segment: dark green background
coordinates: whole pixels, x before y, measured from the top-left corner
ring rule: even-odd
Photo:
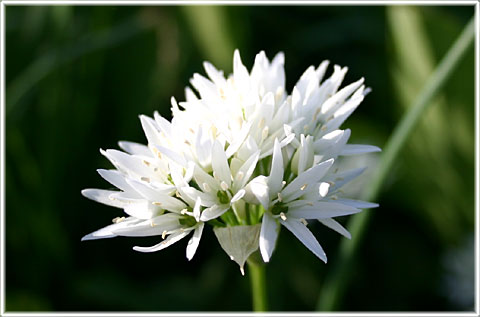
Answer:
[[[350,68],[344,82],[349,83],[363,76],[373,91],[344,126],[352,129],[352,141],[383,146],[411,100],[426,81],[416,63],[432,70],[474,13],[473,6],[386,7],[378,6],[230,6],[226,7],[126,6],[8,6],[6,11],[6,174],[6,279],[6,311],[129,311],[247,311],[251,309],[248,277],[242,277],[237,266],[223,252],[209,227],[205,232],[195,258],[189,263],[185,257],[186,240],[160,252],[147,254],[134,252],[131,246],[156,244],[159,238],[123,238],[80,242],[82,236],[110,223],[112,218],[122,215],[122,211],[87,200],[79,194],[82,188],[110,188],[94,170],[111,167],[98,148],[116,148],[118,139],[146,143],[137,115],[152,115],[155,110],[170,119],[170,96],[184,101],[184,89],[194,72],[204,73],[201,62],[207,59],[230,74],[234,48],[239,48],[244,62],[250,68],[256,53],[263,49],[271,59],[277,51],[285,51],[288,92],[308,66],[317,65],[324,59]],[[337,309],[351,311],[433,311],[473,309],[474,152],[474,61],[472,48],[448,82],[440,98],[412,136],[391,172],[379,200],[381,207],[367,212],[375,213],[353,264],[347,291]],[[272,260],[267,269],[270,310],[314,310],[325,277],[336,263],[336,252],[341,236],[313,223],[312,229],[329,256],[328,265],[323,264],[286,230],[282,231]],[[430,53],[418,59],[416,40],[424,45]],[[399,12],[407,12],[405,20],[394,20]],[[402,90],[402,85],[411,85],[413,90]]]

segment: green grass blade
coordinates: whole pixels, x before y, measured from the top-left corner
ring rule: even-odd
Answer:
[[[473,42],[475,31],[475,22],[473,17],[444,57],[408,111],[394,130],[384,149],[380,162],[368,188],[363,198],[370,201],[376,199],[381,189],[383,184],[389,173],[398,154],[404,145],[408,137],[430,104],[432,100],[440,91],[470,46]],[[354,238],[350,241],[342,241],[339,251],[337,262],[332,271],[327,276],[323,288],[320,292],[317,304],[317,310],[324,311],[330,311],[334,309],[342,294],[344,289],[347,284],[353,255],[361,241],[370,217],[370,212],[364,212],[352,217],[348,227]]]

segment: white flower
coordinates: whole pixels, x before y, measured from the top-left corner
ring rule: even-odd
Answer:
[[[326,60],[318,68],[310,67],[301,77],[289,96],[285,88],[284,57],[281,52],[270,62],[263,51],[259,53],[250,73],[242,63],[239,53],[234,51],[234,73],[227,77],[208,62],[203,63],[208,77],[194,73],[191,83],[195,90],[186,88],[186,101],[178,103],[175,99],[171,100],[173,119],[168,121],[155,112],[154,117],[140,116],[141,124],[147,139],[148,145],[126,142],[118,143],[125,152],[114,150],[100,151],[114,164],[115,170],[98,170],[100,175],[120,190],[87,189],[81,192],[88,198],[125,210],[126,217],[116,217],[113,224],[85,236],[82,240],[87,240],[120,236],[161,236],[164,240],[151,247],[133,247],[136,251],[147,252],[158,251],[178,241],[193,232],[187,247],[187,259],[193,259],[206,223],[216,227],[216,235],[225,251],[242,267],[247,257],[258,247],[265,262],[270,261],[281,226],[285,226],[313,253],[326,262],[325,252],[307,227],[307,220],[316,219],[326,226],[349,238],[351,234],[332,218],[360,212],[362,208],[372,208],[378,205],[342,197],[341,187],[360,174],[364,169],[339,170],[338,157],[380,151],[376,146],[347,144],[352,131],[339,129],[341,125],[363,100],[366,94],[363,78],[339,90],[347,69],[335,65],[332,76],[324,80],[328,65]],[[248,247],[225,240],[233,233],[241,241],[248,241]],[[246,236],[253,233],[259,234],[259,240]]]

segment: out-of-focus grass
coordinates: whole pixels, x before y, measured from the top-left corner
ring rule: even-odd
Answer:
[[[474,18],[472,18],[433,72],[428,77],[425,83],[402,118],[396,126],[384,147],[384,151],[379,162],[377,169],[372,176],[371,183],[367,186],[362,198],[367,201],[377,200],[394,164],[398,161],[398,157],[410,137],[418,122],[423,118],[425,113],[433,104],[432,99],[437,96],[463,59],[474,41]],[[357,238],[352,244],[344,241],[340,244],[338,264],[327,277],[325,285],[320,295],[317,309],[322,310],[333,310],[341,297],[350,277],[352,269],[352,259],[367,229],[371,215],[365,212],[354,216],[350,221],[348,228],[353,236]]]
[[[194,41],[198,44],[202,51],[204,57],[216,64],[219,69],[230,69],[234,48],[235,50],[235,40],[228,30],[232,27],[229,24],[229,20],[225,13],[225,7],[219,6],[182,6],[180,11],[185,15],[185,19],[190,26]]]
[[[159,253],[146,255],[132,251],[131,246],[154,244],[158,238],[110,240],[80,243],[81,236],[107,224],[122,211],[88,201],[79,194],[86,187],[109,188],[95,172],[96,168],[112,168],[98,152],[98,148],[116,148],[117,140],[145,142],[137,114],[151,115],[155,109],[168,118],[170,112],[170,96],[183,100],[183,90],[193,72],[203,72],[201,64],[206,58],[228,73],[231,69],[233,48],[238,47],[247,66],[252,66],[255,53],[264,49],[270,58],[281,49],[286,55],[287,89],[291,90],[298,77],[310,65],[317,65],[324,59],[349,67],[346,84],[364,75],[373,91],[344,127],[352,127],[352,142],[381,144],[388,136],[410,93],[395,79],[396,69],[403,69],[405,80],[419,80],[414,72],[407,72],[409,58],[421,57],[422,75],[431,70],[473,11],[467,7],[420,7],[397,10],[418,13],[417,24],[408,19],[400,22],[407,30],[423,24],[425,37],[416,38],[422,49],[403,44],[401,50],[392,40],[392,15],[385,7],[268,6],[242,7],[29,6],[8,6],[6,12],[6,85],[7,89],[6,148],[6,255],[6,310],[82,310],[220,311],[251,310],[248,278],[243,278],[218,245],[212,232],[207,229],[195,258],[190,263],[185,260],[185,244],[180,243]],[[439,261],[461,233],[470,231],[473,212],[473,84],[473,59],[470,55],[445,92],[435,127],[423,127],[431,138],[422,141],[423,129],[416,132],[418,139],[392,173],[392,177],[375,213],[371,227],[355,262],[352,285],[346,290],[348,300],[340,303],[339,310],[447,310],[464,308],[446,300],[442,288],[443,270]],[[315,233],[329,256],[329,264],[323,265],[286,231],[281,231],[277,249],[267,271],[269,303],[272,310],[313,310],[322,283],[335,260],[338,243],[342,238],[319,225],[312,224]],[[450,212],[434,206],[441,202],[453,208]],[[446,227],[445,217],[454,217],[451,228]],[[452,152],[448,155],[437,153],[442,149]]]
[[[442,239],[444,243],[451,243],[463,238],[462,234],[472,234],[474,215],[469,208],[472,203],[465,200],[465,195],[472,187],[473,177],[470,181],[463,179],[454,158],[458,153],[458,148],[455,141],[458,130],[471,124],[468,116],[450,116],[453,109],[466,106],[459,102],[447,104],[448,99],[442,93],[434,102],[423,117],[418,127],[408,143],[408,154],[402,155],[405,160],[403,164],[410,179],[408,185],[413,197],[406,201],[420,205],[423,212],[417,215],[422,218],[426,229],[435,231],[432,234]],[[395,58],[391,62],[391,74],[398,99],[398,103],[404,110],[411,104],[421,88],[433,71],[436,61],[420,9],[415,7],[394,6],[387,9],[387,14]],[[473,135],[463,135],[463,142],[468,142],[473,149]],[[464,222],[471,226],[469,232],[464,232]],[[414,168],[419,162],[424,162],[420,168]],[[420,190],[426,187],[433,189],[427,192]],[[444,25],[448,20],[443,20]]]

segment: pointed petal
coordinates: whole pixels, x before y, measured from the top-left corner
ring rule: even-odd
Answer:
[[[114,224],[112,224],[83,237],[81,241],[96,239],[109,238],[119,236],[137,237],[144,236],[150,236],[161,235],[164,231],[168,231],[180,229],[181,226],[178,220],[180,216],[176,214],[168,213],[170,214],[161,215],[149,220],[144,220],[133,217],[129,217]]]
[[[206,183],[211,192],[217,192],[219,189],[220,191],[219,182],[206,172],[200,167],[196,165],[194,169],[194,172],[193,177],[202,190],[203,190],[207,192],[209,191],[205,189],[205,185]]]
[[[327,258],[325,253],[313,234],[311,232],[304,224],[297,220],[291,218],[286,221],[280,222],[299,239],[308,249],[323,261],[327,264]]]
[[[116,170],[97,169],[97,171],[101,176],[103,178],[111,184],[120,189],[124,191],[131,191],[133,190],[131,186],[126,182],[124,174]]]
[[[346,144],[343,148],[343,149],[340,153],[340,155],[345,156],[355,155],[374,152],[381,152],[381,148],[372,145],[352,144]]]
[[[177,242],[182,239],[187,235],[189,234],[191,230],[185,230],[185,231],[175,234],[173,234],[169,236],[164,240],[158,244],[150,247],[144,247],[134,246],[133,250],[141,252],[153,252],[161,250]]]
[[[124,208],[126,205],[126,203],[121,201],[111,199],[110,196],[113,194],[121,193],[118,191],[114,191],[98,189],[85,189],[81,191],[82,195],[87,198],[103,204],[119,208]]]
[[[274,144],[271,169],[267,182],[269,193],[269,198],[271,199],[276,196],[280,191],[282,187],[283,176],[284,172],[283,160],[282,151],[279,143],[277,139],[275,139]]]
[[[192,187],[182,187],[181,189],[182,195],[186,195],[190,199],[194,201],[196,201],[199,196],[201,199],[201,205],[206,207],[210,207],[216,204],[217,200],[216,196],[215,198],[211,195],[200,191]]]
[[[267,179],[264,175],[260,175],[250,181],[245,188],[246,192],[244,200],[250,203],[256,204],[261,203],[265,210],[268,210],[270,200],[269,195],[269,189],[267,185]]]
[[[249,134],[252,123],[251,122],[247,122],[247,123],[243,125],[239,133],[235,138],[233,143],[229,145],[229,146],[226,151],[226,155],[228,159],[229,158],[238,151],[238,150],[245,140],[248,135]]]
[[[364,168],[358,168],[345,171],[338,173],[331,174],[326,176],[324,180],[326,182],[332,182],[332,185],[328,191],[333,192],[340,188],[354,179],[363,173],[366,169],[366,167],[362,167]]]
[[[142,144],[133,142],[123,141],[119,141],[118,143],[119,147],[128,153],[134,155],[141,155],[149,157],[153,156],[149,148],[146,146]]]
[[[214,206],[208,208],[204,210],[203,211],[201,215],[200,220],[204,222],[214,219],[220,216],[227,211],[230,207],[229,205],[212,205]]]
[[[145,200],[141,200],[143,201],[127,204],[124,208],[125,213],[126,213],[131,216],[140,219],[150,219],[154,217],[159,215],[162,211],[162,209],[158,206],[152,205],[149,201]]]
[[[141,195],[156,205],[166,210],[174,212],[179,212],[183,209],[187,207],[182,201],[173,197],[167,195],[163,193],[158,189],[153,188],[150,186],[141,182],[133,180],[126,181]]]
[[[329,218],[348,215],[357,213],[361,211],[360,209],[338,203],[319,201],[321,202],[315,202],[310,205],[306,205],[301,207],[289,209],[287,217],[310,219],[316,219]]]
[[[82,237],[81,241],[101,239],[104,238],[110,238],[118,236],[114,232],[116,229],[123,228],[130,226],[135,227],[135,223],[136,224],[143,221],[139,220],[133,217],[130,217],[118,223],[106,226],[107,227],[102,228]]]
[[[348,199],[344,198],[340,198],[336,200],[335,201],[335,202],[350,206],[356,208],[364,209],[375,208],[379,207],[379,204],[375,203],[368,202],[359,200]]]
[[[143,161],[140,157],[132,155],[117,150],[109,149],[105,151],[100,152],[107,157],[117,168],[131,175],[133,173],[140,176],[150,175],[151,171],[143,162]]]
[[[166,156],[171,160],[176,163],[181,165],[183,167],[187,167],[187,162],[183,156],[184,155],[182,155],[163,146],[157,145],[155,145],[155,147],[160,153],[165,155]]]
[[[260,150],[258,150],[240,167],[234,179],[233,189],[236,191],[243,188],[247,182],[248,182],[254,171],[258,161],[260,153]]]
[[[201,198],[199,195],[197,198],[193,209],[193,213],[194,217],[198,223],[200,220],[201,209],[200,211],[201,204]]]
[[[269,262],[272,254],[275,247],[276,241],[278,237],[279,231],[280,230],[279,225],[275,219],[271,216],[269,212],[265,212],[263,215],[259,242],[259,246],[262,257],[264,262]]]
[[[319,222],[333,230],[344,236],[349,239],[351,239],[351,234],[339,223],[333,219],[329,218],[325,218],[327,219],[318,219]]]
[[[161,144],[161,141],[158,128],[157,127],[156,122],[151,118],[144,115],[140,115],[140,119],[142,126],[142,127],[147,138],[149,144]]]
[[[232,198],[230,203],[232,204],[243,198],[246,192],[245,189],[242,189],[238,191]]]
[[[186,253],[187,259],[190,261],[193,257],[199,245],[204,226],[204,222],[201,222],[195,230],[193,235],[189,241],[187,246]]]
[[[333,159],[329,159],[311,168],[297,176],[294,180],[283,189],[282,194],[285,201],[290,201],[295,199],[303,195],[303,192],[302,188],[305,189],[304,185],[308,186],[319,182],[327,172],[329,168],[333,165],[334,161]]]
[[[218,178],[220,180],[226,183],[229,188],[231,185],[231,174],[226,155],[220,142],[217,140],[214,144],[212,150],[212,167],[214,172]]]

